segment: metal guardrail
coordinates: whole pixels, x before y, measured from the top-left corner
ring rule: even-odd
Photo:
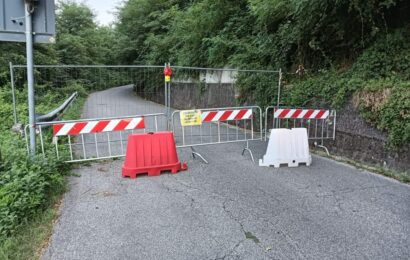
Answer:
[[[59,116],[71,105],[73,101],[77,98],[78,94],[79,93],[75,92],[62,104],[59,107],[52,111],[44,115],[39,116],[36,118],[36,122],[46,122],[55,120]]]

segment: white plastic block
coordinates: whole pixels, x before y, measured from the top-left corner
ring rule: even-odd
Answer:
[[[308,167],[311,163],[311,156],[309,150],[308,137],[306,128],[294,128],[292,129],[271,129],[269,141],[266,154],[262,157],[264,158],[259,161],[259,166],[273,166],[277,168],[282,164],[286,164],[290,167],[297,167],[301,163],[305,163]]]

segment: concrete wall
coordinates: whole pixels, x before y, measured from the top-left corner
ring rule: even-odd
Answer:
[[[410,174],[410,143],[397,150],[389,149],[387,145],[387,135],[379,130],[366,123],[359,113],[354,107],[351,100],[344,108],[338,111],[337,123],[336,140],[327,144],[332,152],[356,160],[379,166],[385,166],[402,171],[408,171]]]
[[[234,106],[236,106],[234,86],[233,84],[213,84],[183,83],[173,82],[171,88],[171,107],[178,109],[208,108],[212,108]],[[149,96],[137,92],[137,94],[158,103],[164,104],[164,91],[162,91]]]

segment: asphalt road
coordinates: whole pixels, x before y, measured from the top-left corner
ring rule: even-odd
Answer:
[[[79,166],[75,171],[79,176],[70,178],[70,191],[65,195],[49,246],[44,253],[43,259],[410,259],[410,186],[315,155],[311,167],[285,168],[267,168],[254,165],[248,156],[241,156],[242,143],[201,147],[196,149],[205,156],[209,164],[191,158],[189,149],[178,149],[180,159],[188,162],[189,170],[175,174],[163,174],[158,177],[141,176],[136,179],[126,179],[121,177],[122,160],[105,161]],[[130,101],[141,105],[144,101],[132,96],[132,90],[126,86],[97,93],[93,96],[102,95],[109,108],[111,102],[122,100],[124,109],[133,109]],[[251,146],[256,158],[261,158],[267,148],[263,142],[254,142]],[[87,105],[83,117],[93,116],[101,112],[92,110],[92,106]],[[108,117],[124,111],[117,107],[115,112],[106,112]],[[91,95],[89,102],[96,102]]]

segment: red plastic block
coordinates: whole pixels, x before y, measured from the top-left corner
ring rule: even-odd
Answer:
[[[182,164],[178,159],[174,138],[172,132],[156,132],[158,133],[134,134],[129,136],[128,139],[127,151],[125,161],[122,170],[122,176],[125,177],[136,178],[137,175],[146,173],[150,176],[158,176],[163,171],[171,171],[171,173],[175,174],[182,170],[187,170],[187,163]]]

